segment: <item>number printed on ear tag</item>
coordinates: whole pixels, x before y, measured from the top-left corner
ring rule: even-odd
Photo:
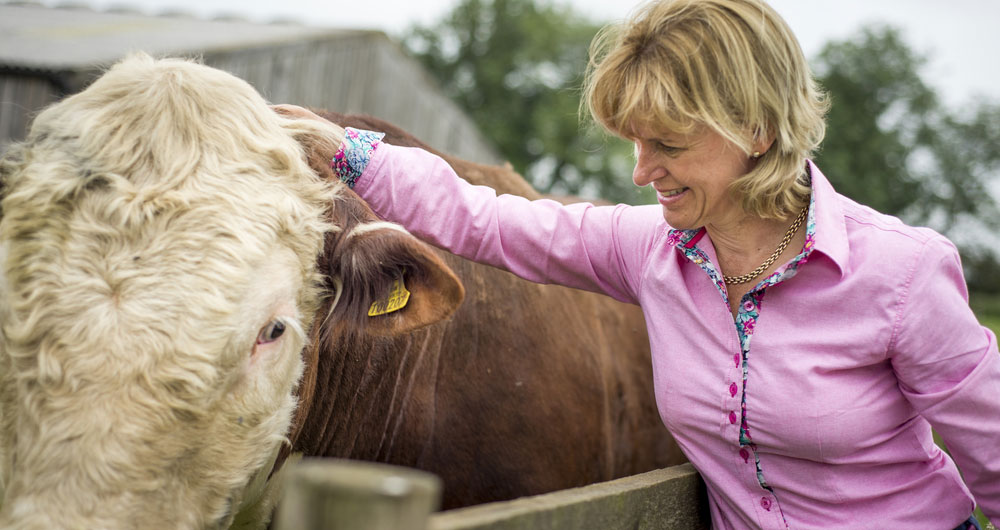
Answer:
[[[388,298],[385,300],[374,302],[371,306],[368,312],[368,316],[373,317],[393,312],[401,309],[406,306],[411,293],[406,289],[401,277],[393,282]]]

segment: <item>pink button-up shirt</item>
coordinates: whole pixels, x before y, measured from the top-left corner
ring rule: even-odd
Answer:
[[[595,207],[503,196],[460,180],[444,161],[419,149],[369,144],[366,148],[350,147],[340,161],[355,168],[356,190],[380,216],[400,223],[416,235],[469,259],[506,269],[526,279],[596,291],[642,306],[651,343],[656,401],[663,421],[706,482],[714,528],[953,528],[975,508],[970,490],[993,523],[1000,522],[1000,356],[994,334],[980,325],[970,310],[958,255],[950,241],[928,229],[910,227],[837,194],[811,162],[812,194],[806,245],[801,254],[764,281],[743,302],[735,322],[714,266],[713,243],[703,231],[676,231],[665,224],[660,205]],[[931,424],[949,445],[954,461],[932,442]]]

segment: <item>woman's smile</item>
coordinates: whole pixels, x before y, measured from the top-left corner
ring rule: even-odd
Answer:
[[[690,188],[685,187],[681,187],[668,190],[662,190],[664,191],[657,190],[657,198],[659,203],[664,206],[669,206],[681,199]]]

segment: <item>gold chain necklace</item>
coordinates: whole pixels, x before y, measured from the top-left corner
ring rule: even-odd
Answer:
[[[749,273],[738,276],[723,276],[725,284],[730,285],[741,284],[746,283],[757,277],[775,261],[785,249],[802,223],[805,219],[808,211],[808,203],[800,212],[786,232],[782,240],[770,257],[759,266]]]

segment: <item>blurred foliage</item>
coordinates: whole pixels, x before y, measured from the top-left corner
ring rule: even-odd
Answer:
[[[895,28],[870,25],[848,40],[828,42],[814,62],[817,77],[832,99],[827,135],[816,161],[839,192],[885,213],[899,216],[911,224],[928,225],[960,241],[975,240],[958,233],[971,230],[994,231],[998,228],[998,206],[990,190],[991,181],[1000,171],[1000,106],[994,102],[970,102],[957,111],[949,110],[920,75],[927,59],[911,50]],[[1000,293],[1000,273],[995,250],[965,241],[961,248],[971,289]]]
[[[885,213],[901,216],[911,223],[925,224],[932,222],[947,233],[963,215],[982,216],[995,214],[997,205],[988,192],[988,177],[1000,168],[1000,107],[988,104],[970,105],[962,116],[950,113],[941,103],[936,93],[919,75],[926,60],[911,50],[901,39],[897,30],[886,27],[867,27],[851,40],[827,43],[815,62],[817,77],[831,95],[833,105],[828,117],[828,132],[817,162],[831,178],[840,192]]]
[[[498,147],[503,156],[541,191],[562,194],[574,194],[632,203],[649,202],[631,182],[632,161],[631,144],[607,136],[594,128],[581,129],[578,111],[583,73],[586,65],[589,44],[600,27],[567,6],[529,0],[464,0],[440,22],[429,27],[414,27],[403,37],[403,44],[438,80],[447,94],[464,107],[479,127]]]
[[[1000,250],[980,245],[963,245],[960,249],[963,266],[969,290],[975,293],[987,293],[1000,296],[1000,263],[998,263],[997,251]],[[1000,323],[1000,309],[990,312],[995,322]],[[1000,333],[1000,327],[998,327],[998,333]]]
[[[991,329],[996,335],[1000,336],[1000,296],[996,293],[989,293],[982,291],[979,291],[970,293],[970,306],[981,324]]]

